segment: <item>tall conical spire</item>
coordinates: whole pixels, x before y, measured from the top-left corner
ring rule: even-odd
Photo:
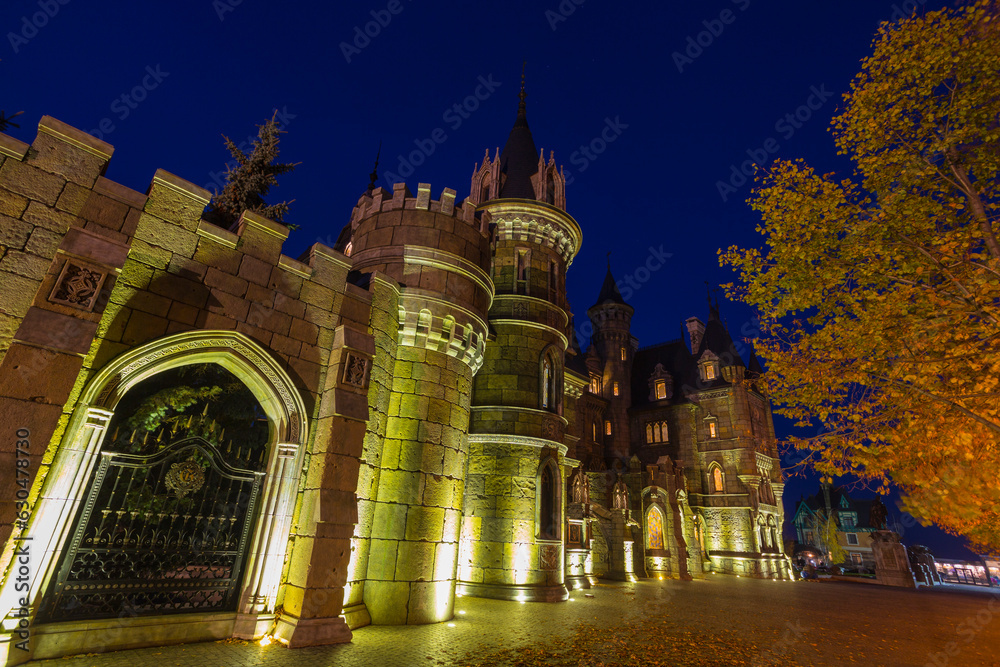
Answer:
[[[526,113],[526,99],[524,69],[524,64],[522,70],[522,77],[517,116],[513,127],[501,154],[501,171],[505,176],[499,196],[505,198],[536,199],[536,194],[530,178],[538,171],[538,153],[528,123]]]
[[[610,303],[622,304],[626,304],[618,288],[610,267],[610,251],[608,254],[608,264],[606,276],[599,294],[597,301],[594,305],[594,307]]]

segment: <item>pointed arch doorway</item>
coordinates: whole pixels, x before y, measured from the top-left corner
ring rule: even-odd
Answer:
[[[269,354],[244,335],[228,331],[200,331],[165,337],[123,355],[100,370],[83,390],[44,484],[31,532],[48,540],[31,591],[32,607],[40,624],[33,658],[64,654],[67,646],[87,652],[148,644],[149,624],[155,616],[161,643],[235,636],[249,638],[266,634],[273,619],[307,436],[304,402],[288,376]],[[256,426],[225,435],[223,423],[232,406],[213,411],[211,393],[229,391],[251,416]],[[200,371],[210,376],[207,382],[192,382],[189,376]],[[88,631],[75,629],[86,618]],[[108,632],[97,632],[104,618]]]

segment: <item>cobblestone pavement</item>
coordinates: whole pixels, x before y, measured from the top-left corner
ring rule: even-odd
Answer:
[[[366,627],[355,631],[352,644],[291,650],[276,644],[267,647],[239,642],[217,642],[126,651],[28,663],[40,667],[239,667],[251,665],[351,666],[526,665],[787,665],[1000,665],[1000,590],[974,592],[933,589],[906,590],[851,583],[778,582],[719,576],[692,582],[644,580],[638,583],[603,583],[590,590],[573,592],[571,603],[522,603],[466,598],[457,600],[454,623],[401,627]]]

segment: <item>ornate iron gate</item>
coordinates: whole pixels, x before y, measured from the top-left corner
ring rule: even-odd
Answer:
[[[231,466],[214,446],[200,437],[180,439],[151,456],[104,452],[72,538],[63,556],[58,576],[40,614],[46,620],[74,620],[193,612],[234,610],[237,604],[247,545],[264,474]]]

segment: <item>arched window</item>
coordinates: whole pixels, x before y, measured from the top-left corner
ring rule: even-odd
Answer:
[[[763,550],[769,547],[767,530],[763,522],[759,523],[760,546],[761,550]]]
[[[585,500],[585,494],[583,476],[583,472],[578,470],[577,474],[573,476],[571,495],[573,503],[583,503]]]
[[[724,477],[722,469],[717,464],[712,466],[710,473],[712,484],[712,493],[722,493],[724,490]]]
[[[558,413],[561,401],[559,394],[560,383],[559,378],[559,371],[554,354],[551,350],[547,350],[541,357],[539,376],[540,405],[542,409]]]
[[[555,465],[551,459],[542,464],[539,474],[537,485],[538,539],[555,540],[560,539],[560,527],[561,521],[559,501],[560,482],[558,478],[559,474]]]
[[[647,548],[652,549],[664,549],[663,528],[663,516],[658,507],[652,505],[647,514]]]
[[[654,438],[653,431],[653,427],[652,423],[647,423],[646,428],[646,442],[649,444],[656,442]]]
[[[646,430],[646,442],[649,444],[653,444],[664,443],[668,441],[668,429],[666,421],[659,421],[647,423]]]
[[[483,176],[481,183],[480,204],[489,200],[490,180],[490,174],[488,173]]]
[[[547,409],[551,408],[551,388],[553,372],[551,360],[547,354],[543,361],[542,376],[542,407]]]
[[[613,491],[612,505],[613,509],[618,509],[623,510],[628,508],[628,495],[627,488],[623,479],[619,479],[614,488]]]
[[[546,194],[545,199],[547,203],[554,204],[555,200],[555,183],[553,173],[554,175],[554,167],[546,171]]]

